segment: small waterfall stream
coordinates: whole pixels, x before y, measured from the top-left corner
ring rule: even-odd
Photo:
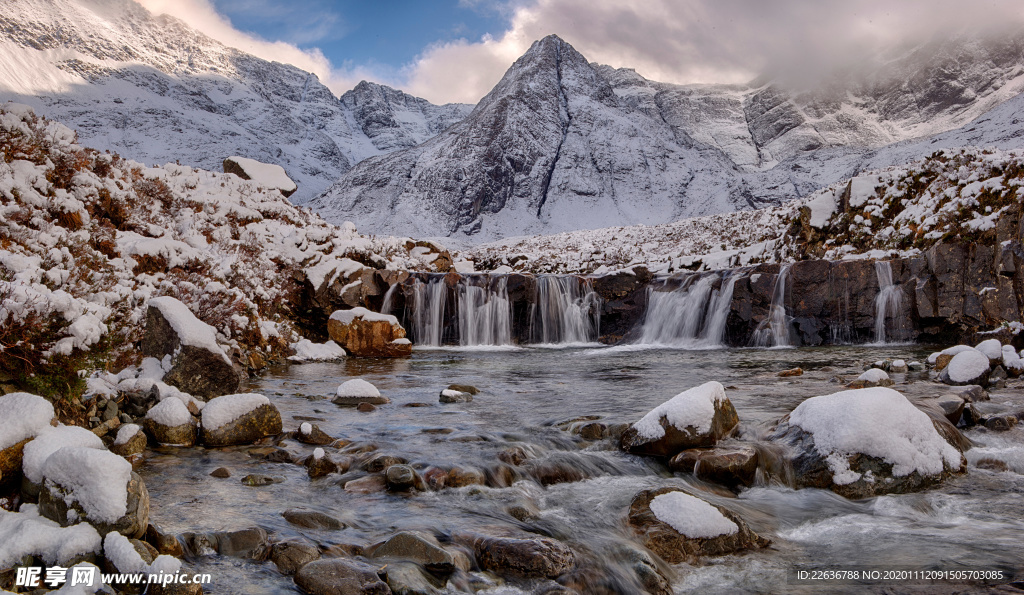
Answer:
[[[891,263],[887,261],[876,261],[874,265],[879,285],[879,292],[875,299],[875,342],[879,344],[903,340],[904,330],[901,324],[904,318],[903,305],[903,292],[902,287],[893,283]],[[887,318],[891,320],[891,332],[887,335]]]
[[[752,340],[753,345],[757,347],[782,347],[791,345],[788,321],[785,305],[786,283],[791,264],[784,264],[780,269],[775,284],[768,317],[760,323],[753,335]]]
[[[466,275],[459,278],[454,287],[450,287],[445,275],[431,275],[425,279],[415,278],[412,284],[412,299],[407,316],[414,343],[419,346],[436,347],[452,344],[468,347],[513,345],[516,334],[513,325],[513,305],[508,293],[508,277],[504,275]],[[536,278],[536,287],[529,310],[529,318],[519,322],[529,325],[529,342],[552,344],[594,343],[598,340],[600,328],[600,299],[588,279],[572,276],[543,275]],[[390,313],[394,303],[395,284],[385,295],[382,311]]]
[[[596,342],[600,334],[600,298],[593,289],[592,283],[587,279],[571,276],[541,275],[536,278],[536,292],[532,307],[534,312],[531,336],[534,342],[544,344],[579,344]]]
[[[734,286],[739,276],[728,272],[723,275],[718,273],[703,275],[694,275],[686,279],[677,289],[670,291],[648,289],[648,306],[639,343],[643,344],[695,349],[719,347],[723,345],[726,324],[732,300]]]

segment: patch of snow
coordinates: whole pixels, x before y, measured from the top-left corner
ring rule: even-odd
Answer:
[[[323,448],[318,448],[314,449],[313,455],[314,459],[321,459],[325,457],[325,452]]]
[[[866,371],[859,376],[857,380],[862,380],[867,382],[876,383],[880,382],[884,380],[889,380],[889,376],[884,370],[877,368],[873,368]]]
[[[312,425],[307,422],[303,422],[299,428],[300,433],[304,435],[309,435],[312,431]]]
[[[975,348],[991,360],[999,360],[1002,356],[1002,343],[997,339],[987,339],[978,344]]]
[[[146,418],[167,427],[175,427],[188,424],[192,421],[192,416],[187,407],[180,399],[170,398],[161,401],[152,407],[146,414]]]
[[[297,188],[295,182],[288,176],[283,167],[279,165],[263,163],[255,160],[238,156],[232,156],[228,159],[237,163],[253,183],[269,188],[278,189],[285,193],[294,192]]]
[[[892,389],[879,387],[845,391],[804,400],[790,415],[790,423],[803,429],[813,436],[815,448],[825,458],[833,474],[834,484],[845,485],[857,481],[862,476],[849,468],[848,457],[858,453],[882,459],[893,466],[893,474],[898,477],[906,476],[916,471],[923,475],[935,475],[943,472],[945,462],[954,468],[959,465],[960,453],[942,438],[935,429],[929,416],[915,407],[905,396]]]
[[[94,553],[99,554],[101,550],[101,538],[95,528],[85,522],[65,528],[54,522],[39,515],[37,506],[33,504],[23,504],[18,512],[9,512],[0,508],[0,568],[13,568],[27,555],[39,556],[48,564],[65,565],[75,558],[84,554]]]
[[[660,439],[666,434],[660,422],[663,416],[670,425],[680,430],[692,427],[699,433],[707,433],[711,428],[716,405],[726,398],[724,386],[715,380],[683,392],[655,408],[633,425],[639,436],[649,441]]]
[[[88,519],[105,523],[114,523],[127,512],[127,487],[132,469],[131,464],[123,458],[108,451],[77,447],[64,447],[51,454],[43,466],[43,476],[48,485],[52,481],[67,491],[63,499],[70,504],[76,502],[81,506]]]
[[[147,564],[127,537],[117,532],[109,532],[103,540],[103,552],[106,559],[114,565],[118,572],[128,574],[158,574],[161,569],[166,574],[174,574],[180,570],[181,562],[172,556],[162,555],[157,557],[152,564]]]
[[[139,425],[130,423],[121,425],[113,443],[115,445],[122,445],[127,443],[142,429]]]
[[[330,319],[335,320],[347,325],[357,318],[367,321],[382,321],[387,322],[393,325],[399,325],[398,320],[395,316],[373,312],[363,307],[358,307],[348,310],[338,310],[332,313]]]
[[[202,427],[207,430],[216,430],[255,410],[261,406],[270,404],[269,399],[264,395],[252,393],[219,396],[209,401],[202,412]]]
[[[22,465],[23,473],[28,480],[37,484],[43,481],[43,468],[48,458],[55,452],[64,447],[76,447],[98,449],[105,449],[103,441],[94,433],[88,429],[76,426],[60,426],[53,428],[48,427],[34,439],[25,446]]]
[[[290,346],[297,352],[287,358],[291,361],[299,363],[306,362],[317,362],[332,361],[344,358],[347,355],[343,348],[333,341],[330,340],[322,344],[314,343],[307,339],[302,339]]]
[[[10,447],[28,438],[32,438],[50,426],[51,421],[55,415],[52,404],[45,398],[27,393],[11,393],[0,397],[0,450]]]
[[[990,365],[989,357],[977,350],[971,350],[969,351],[963,351],[954,356],[947,366],[946,372],[950,380],[954,382],[961,383],[971,381],[988,372]]]
[[[198,319],[181,301],[169,296],[164,296],[149,300],[149,305],[157,308],[170,325],[179,338],[182,344],[204,349],[220,355],[227,363],[231,363],[230,359],[217,342],[216,337],[216,329]]]
[[[674,491],[658,495],[650,501],[650,508],[657,519],[667,524],[684,536],[691,538],[711,538],[723,535],[731,535],[737,533],[739,529],[736,523],[725,516],[715,507],[701,499],[680,491]]]
[[[336,396],[343,397],[379,397],[380,393],[374,385],[362,379],[356,378],[342,383],[337,389]]]

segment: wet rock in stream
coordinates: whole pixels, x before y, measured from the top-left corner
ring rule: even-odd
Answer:
[[[393,592],[377,573],[379,568],[362,562],[340,558],[323,558],[304,565],[295,575],[295,584],[306,593],[310,595],[389,595]]]

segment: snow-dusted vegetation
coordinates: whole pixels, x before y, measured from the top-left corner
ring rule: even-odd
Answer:
[[[85,384],[78,371],[103,367],[116,371],[141,359],[133,344],[141,338],[147,301],[162,295],[176,297],[215,331],[215,340],[235,355],[250,350],[282,354],[297,338],[291,329],[293,309],[305,282],[312,291],[368,268],[416,269],[428,265],[408,239],[361,237],[351,224],[338,227],[326,223],[307,209],[292,206],[279,192],[233,176],[172,164],[155,168],[79,146],[75,133],[64,125],[38,117],[31,109],[17,103],[0,105],[0,278],[0,369],[42,395],[80,394]]]

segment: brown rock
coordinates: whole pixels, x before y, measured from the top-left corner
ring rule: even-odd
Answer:
[[[710,504],[736,525],[737,529],[734,533],[723,534],[713,537],[687,537],[668,524],[658,519],[650,507],[651,502],[658,496],[672,492],[688,493],[678,488],[662,488],[657,490],[643,490],[634,497],[629,507],[628,523],[645,546],[668,562],[674,564],[686,562],[695,563],[699,557],[722,555],[744,550],[766,547],[771,542],[751,531],[744,521],[727,509]]]
[[[498,574],[527,578],[554,578],[571,569],[575,563],[575,554],[569,547],[553,539],[537,537],[495,537],[477,534],[466,534],[452,537],[457,541],[471,547],[481,568]]]
[[[634,425],[624,431],[621,438],[621,447],[628,452],[641,455],[670,457],[684,449],[714,446],[720,440],[731,435],[739,425],[738,415],[730,400],[726,397],[715,402],[711,428],[706,432],[700,432],[692,426],[678,428],[671,424],[663,414],[660,423],[665,432],[661,438],[651,439],[640,436]]]
[[[675,471],[692,472],[699,479],[713,482],[732,488],[753,485],[755,478],[759,459],[757,451],[753,447],[744,446],[740,447],[686,450],[673,457],[668,466]]]
[[[355,308],[348,311],[336,311],[328,321],[328,333],[331,339],[340,345],[351,355],[359,357],[407,357],[411,355],[412,345],[406,338],[405,330],[394,317],[382,317],[363,308]]]
[[[935,371],[939,372],[945,369],[948,364],[953,358],[955,356],[948,354],[940,354],[937,358],[935,364]]]
[[[403,531],[395,534],[373,551],[373,558],[378,559],[384,559],[405,560],[415,562],[431,572],[442,574],[450,574],[456,569],[454,556],[442,547],[432,535],[418,532]]]
[[[408,462],[406,459],[393,455],[384,454],[382,453],[372,457],[365,463],[365,469],[371,473],[375,473],[384,471],[391,466],[394,465],[404,464]]]
[[[300,442],[307,444],[319,446],[329,445],[335,442],[335,439],[328,435],[315,424],[309,424],[309,433],[304,433],[301,428],[306,424],[300,424],[300,428],[295,434],[295,438]]]
[[[175,536],[167,534],[161,529],[155,525],[149,524],[147,526],[144,538],[146,542],[153,546],[159,554],[170,555],[179,558],[184,557],[184,551],[180,542]]]
[[[327,558],[310,562],[299,569],[295,576],[295,584],[308,595],[389,595],[393,592],[378,576],[376,567],[353,560],[338,558]]]
[[[374,404],[367,402],[360,402],[356,407],[357,411],[365,413],[374,411],[378,408]]]
[[[311,529],[339,530],[344,529],[346,525],[341,521],[335,518],[320,512],[291,509],[283,512],[282,515],[288,522],[299,527]]]
[[[127,442],[121,444],[111,444],[110,451],[126,458],[141,455],[145,451],[147,444],[147,437],[141,427]]]
[[[289,575],[294,574],[305,565],[320,558],[321,554],[318,547],[309,541],[297,539],[293,539],[276,543],[271,546],[270,555],[271,560],[282,574]]]
[[[152,438],[154,442],[163,445],[188,447],[193,446],[197,443],[198,435],[198,422],[193,417],[189,423],[176,426],[167,426],[149,418],[143,419],[143,425],[146,431]]]
[[[803,372],[802,368],[797,367],[797,368],[790,369],[782,371],[777,374],[780,377],[789,377],[802,376]]]
[[[210,476],[217,478],[227,478],[231,477],[230,470],[224,467],[220,467],[211,472]]]
[[[349,481],[344,484],[344,490],[348,492],[359,493],[369,493],[382,492],[386,490],[387,486],[385,478],[382,474],[376,474]]]
[[[204,425],[202,435],[203,444],[208,447],[214,447],[253,443],[264,437],[281,433],[283,426],[281,416],[277,408],[271,404],[263,404],[222,426],[211,430],[206,427],[207,412],[217,405],[217,399],[212,399],[203,410]],[[226,397],[217,397],[222,399],[231,397],[230,395]]]
[[[485,482],[485,475],[481,471],[474,469],[462,469],[457,467],[449,470],[446,482],[446,486],[455,488],[473,485],[483,485]]]
[[[312,479],[323,477],[332,473],[342,472],[340,468],[329,456],[325,455],[318,458],[314,455],[309,455],[303,463],[307,470],[308,476]]]

